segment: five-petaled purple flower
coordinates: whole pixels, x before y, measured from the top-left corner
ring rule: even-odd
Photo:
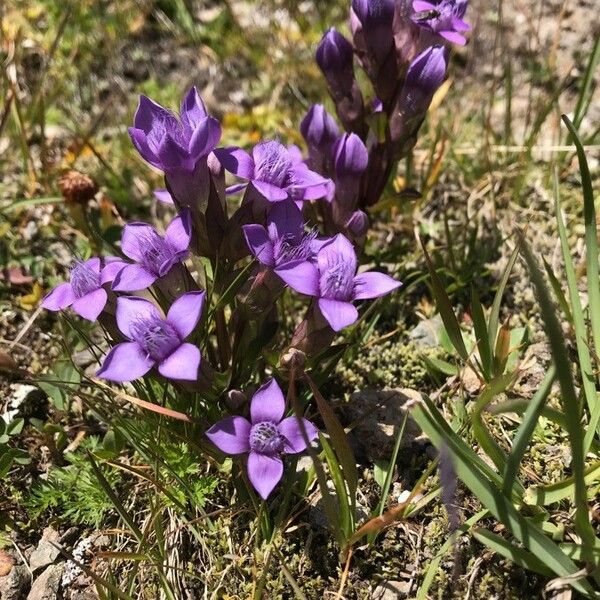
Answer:
[[[199,291],[183,294],[172,304],[165,319],[154,304],[142,298],[136,297],[121,297],[117,299],[116,319],[118,328],[128,341],[118,344],[111,349],[97,375],[109,380],[120,382],[131,381],[145,375],[153,367],[158,365],[158,372],[167,379],[197,381],[201,357],[199,349],[194,345],[184,341],[194,330],[200,318],[203,307],[205,292]]]
[[[239,177],[248,180],[252,185],[263,197],[272,202],[282,201],[289,198],[296,201],[311,200],[317,200],[326,196],[331,182],[317,173],[311,171],[305,163],[300,161],[295,149],[290,150],[276,140],[261,142],[254,147],[251,156],[241,148],[235,147],[222,148],[215,150],[215,154],[225,169]],[[237,190],[244,186],[236,186]]]
[[[42,307],[52,311],[59,311],[71,306],[74,312],[85,319],[92,321],[96,320],[106,305],[108,297],[103,285],[112,281],[117,273],[122,267],[122,262],[105,259],[105,265],[102,267],[100,258],[94,257],[84,261],[77,261],[71,269],[69,282],[62,283],[51,291],[42,301]]]
[[[273,378],[261,387],[252,398],[250,408],[250,421],[240,416],[231,416],[216,423],[205,433],[211,442],[226,454],[233,455],[248,454],[247,467],[249,480],[262,498],[266,500],[283,475],[283,467],[282,454],[296,454],[306,450],[306,444],[302,429],[310,442],[318,436],[318,429],[307,419],[294,416],[283,418],[285,413],[285,400],[281,389]]]
[[[134,145],[144,159],[153,166],[167,173],[180,170],[189,172],[193,171],[199,159],[209,154],[218,144],[221,134],[220,122],[208,115],[196,88],[192,87],[181,104],[180,118],[142,94],[134,119],[134,127],[128,129]]]
[[[339,331],[355,322],[359,313],[352,303],[354,300],[370,299],[382,296],[399,287],[402,284],[385,274],[377,272],[366,272],[357,275],[357,256],[351,243],[343,234],[338,234],[328,242],[322,245],[316,256],[316,264],[307,261],[291,263],[277,270],[277,274],[293,289],[301,293],[318,298],[318,305],[322,314],[334,331]]]
[[[268,213],[266,227],[258,224],[243,225],[243,230],[249,249],[260,263],[268,267],[275,268],[293,261],[312,259],[315,252],[316,236],[314,232],[307,233],[304,229],[304,223],[301,210],[290,200],[273,204]]]
[[[467,5],[466,0],[434,0],[430,1],[422,0],[414,0],[412,7],[415,12],[412,16],[412,21],[416,24],[432,32],[453,43],[461,45],[466,44],[466,39],[463,34],[471,29],[470,25],[463,20]]]
[[[122,233],[121,248],[125,255],[137,263],[125,265],[115,278],[112,288],[116,291],[131,291],[144,290],[154,283],[157,279],[166,275],[174,265],[183,261],[187,257],[192,233],[190,212],[184,208],[179,216],[175,217],[166,229],[164,237],[158,234],[152,226],[144,223],[132,223],[125,226]]]

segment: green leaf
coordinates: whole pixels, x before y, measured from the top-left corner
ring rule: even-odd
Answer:
[[[476,292],[475,288],[472,284],[471,289],[471,314],[478,347],[482,370],[485,379],[489,381],[492,364],[492,350],[489,339],[487,326],[483,309],[479,297]]]
[[[498,554],[510,560],[517,565],[545,576],[549,577],[553,577],[553,571],[546,566],[540,559],[530,552],[522,548],[518,547],[501,537],[484,528],[476,528],[471,531],[471,535],[480,542]]]
[[[519,513],[511,501],[502,494],[494,480],[484,475],[484,471],[479,467],[480,459],[446,424],[444,418],[435,406],[428,398],[424,397],[423,402],[415,406],[411,415],[438,450],[445,444],[452,456],[455,469],[458,476],[491,514],[502,523],[515,538],[557,575],[561,577],[570,575],[578,571],[576,564],[563,553],[558,546],[545,535],[540,527]],[[587,580],[573,580],[571,584],[575,589],[591,597],[595,594]]]
[[[507,458],[504,473],[504,477],[503,490],[505,495],[509,496],[518,474],[519,466],[526,451],[531,438],[535,429],[536,424],[544,406],[547,397],[550,391],[556,375],[556,368],[552,365],[546,374],[540,386],[531,400],[527,407],[518,430],[513,440],[512,449]]]
[[[462,337],[460,326],[452,307],[451,302],[446,292],[443,284],[437,273],[424,244],[421,242],[428,269],[431,277],[433,293],[435,298],[436,304],[449,337],[455,349],[459,355],[465,362],[469,362],[469,356]]]

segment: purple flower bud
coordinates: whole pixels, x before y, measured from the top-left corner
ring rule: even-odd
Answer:
[[[346,223],[346,228],[351,234],[357,238],[364,236],[368,232],[369,222],[368,217],[364,211],[358,210],[353,213]]]
[[[352,68],[353,58],[353,51],[351,43],[339,32],[332,26],[323,36],[319,44],[316,54],[316,59],[319,66],[323,72],[327,77],[337,77],[341,72]]]
[[[447,50],[441,46],[435,46],[426,49],[413,60],[408,69],[400,97],[399,109],[407,120],[425,114],[436,90],[440,87],[445,78],[447,66]]]
[[[300,128],[302,134],[307,143],[309,150],[314,148],[320,151],[327,151],[339,136],[339,129],[335,120],[326,110],[322,104],[316,104],[311,106],[301,123]]]
[[[365,145],[359,137],[353,133],[345,133],[336,143],[334,149],[334,154],[335,158],[334,162],[336,177],[341,178],[350,176],[359,178],[366,169],[368,165],[368,152]]]
[[[395,8],[395,0],[353,0],[352,5],[352,10],[359,22],[362,33],[367,50],[373,57],[375,61],[381,64],[383,63],[393,44],[393,23]]]

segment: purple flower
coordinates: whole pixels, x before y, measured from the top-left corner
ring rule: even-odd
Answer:
[[[369,226],[369,222],[367,214],[363,210],[358,210],[353,213],[345,224],[345,228],[354,236],[359,238],[366,235]]]
[[[309,164],[311,168],[321,173],[330,174],[331,168],[331,152],[333,145],[339,136],[339,129],[334,117],[327,112],[323,105],[316,104],[311,106],[301,123],[300,128],[302,134],[307,144],[309,152]]]
[[[318,429],[307,419],[294,416],[284,418],[285,408],[285,400],[281,389],[273,378],[261,387],[252,398],[250,408],[250,421],[240,416],[231,416],[216,423],[205,433],[211,442],[223,452],[230,455],[248,454],[247,466],[248,476],[253,486],[262,498],[266,500],[283,475],[283,467],[282,454],[296,454],[306,450],[306,443],[302,432],[302,428],[311,442],[318,436]]]
[[[402,284],[385,274],[377,272],[369,272],[357,274],[357,258],[351,242],[342,234],[338,234],[328,242],[322,245],[316,256],[316,264],[307,261],[292,263],[277,270],[277,274],[293,289],[301,293],[318,298],[318,305],[321,312],[334,331],[339,331],[357,321],[358,313],[352,302],[356,300],[370,299],[386,295]]]
[[[112,288],[116,291],[134,291],[146,289],[159,278],[165,276],[175,264],[182,262],[187,257],[191,236],[191,219],[189,211],[184,209],[179,215],[173,219],[167,228],[164,237],[158,234],[152,226],[144,223],[133,223],[126,225],[123,231],[121,241],[121,249],[125,255],[137,263],[125,265],[115,278]]]
[[[462,34],[471,29],[470,25],[462,19],[465,13],[467,5],[466,0],[435,0],[431,2],[423,0],[414,0],[412,6],[415,12],[411,18],[415,24],[432,32],[453,43],[464,45],[466,44],[466,39]]]
[[[434,46],[426,49],[413,60],[408,69],[398,103],[398,112],[402,117],[406,121],[417,116],[424,116],[428,109],[435,92],[443,82],[446,75],[447,65],[447,49],[442,46]]]
[[[129,129],[130,136],[137,150],[147,162],[166,173],[180,170],[193,172],[199,159],[209,154],[218,144],[221,134],[220,122],[208,115],[196,88],[192,87],[181,104],[180,118],[145,96],[140,97],[139,105],[134,118],[134,127]]]
[[[347,133],[340,137],[334,146],[334,163],[336,178],[350,177],[359,178],[366,169],[368,165],[368,152],[366,147],[362,140],[354,133]]]
[[[261,264],[273,268],[283,265],[292,261],[309,260],[314,256],[314,250],[315,234],[304,232],[304,223],[301,211],[293,201],[285,201],[274,204],[270,209],[267,216],[267,227],[257,224],[244,225],[243,230],[246,241],[251,252]]]
[[[256,145],[252,152],[252,156],[240,148],[236,147],[223,148],[215,150],[215,154],[225,169],[243,179],[249,180],[253,186],[263,197],[272,202],[278,202],[290,198],[297,201],[319,199],[326,195],[329,180],[312,171],[302,162],[298,158],[296,151],[287,148],[276,140],[262,142]]]
[[[122,267],[121,261],[111,259],[105,259],[105,264],[102,268],[100,258],[95,257],[84,261],[77,261],[71,269],[69,282],[62,283],[50,292],[42,301],[42,306],[48,310],[59,311],[71,306],[74,312],[85,319],[92,321],[96,320],[106,305],[108,297],[106,291],[102,286],[107,283],[111,282]]]
[[[106,379],[118,382],[128,382],[143,376],[153,367],[158,365],[158,371],[162,376],[170,379],[196,381],[201,358],[199,349],[194,344],[183,342],[195,328],[200,318],[206,293],[202,291],[183,294],[171,306],[165,319],[154,304],[142,298],[136,297],[121,297],[117,299],[116,318],[118,328],[128,341],[118,344],[111,349],[97,375]]]

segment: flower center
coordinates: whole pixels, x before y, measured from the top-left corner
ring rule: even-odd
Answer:
[[[273,140],[260,144],[260,159],[256,167],[256,178],[261,181],[283,188],[289,179],[292,166],[292,161],[286,148],[278,142]]]
[[[279,266],[297,260],[311,260],[314,256],[314,252],[312,244],[317,235],[317,231],[313,230],[307,233],[303,232],[299,235],[287,234],[280,238],[274,239],[274,256],[276,265]]]
[[[162,361],[172,353],[181,343],[180,337],[175,329],[171,324],[164,320],[156,317],[149,317],[151,318],[140,319],[131,324],[130,335],[143,349],[149,357],[158,362]]]
[[[91,292],[101,288],[101,283],[100,274],[89,266],[82,262],[77,262],[71,270],[70,280],[71,286],[76,297],[80,298]]]
[[[277,425],[268,421],[264,421],[253,425],[250,431],[249,441],[251,450],[263,454],[271,455],[280,454],[283,450],[284,439],[279,432]]]
[[[354,274],[352,265],[341,260],[335,264],[328,266],[325,270],[321,272],[320,281],[320,291],[322,297],[339,300],[349,300],[352,294],[354,282]]]
[[[179,259],[178,253],[166,240],[153,230],[145,230],[140,237],[140,247],[143,253],[141,262],[143,266],[157,276],[164,276]]]

